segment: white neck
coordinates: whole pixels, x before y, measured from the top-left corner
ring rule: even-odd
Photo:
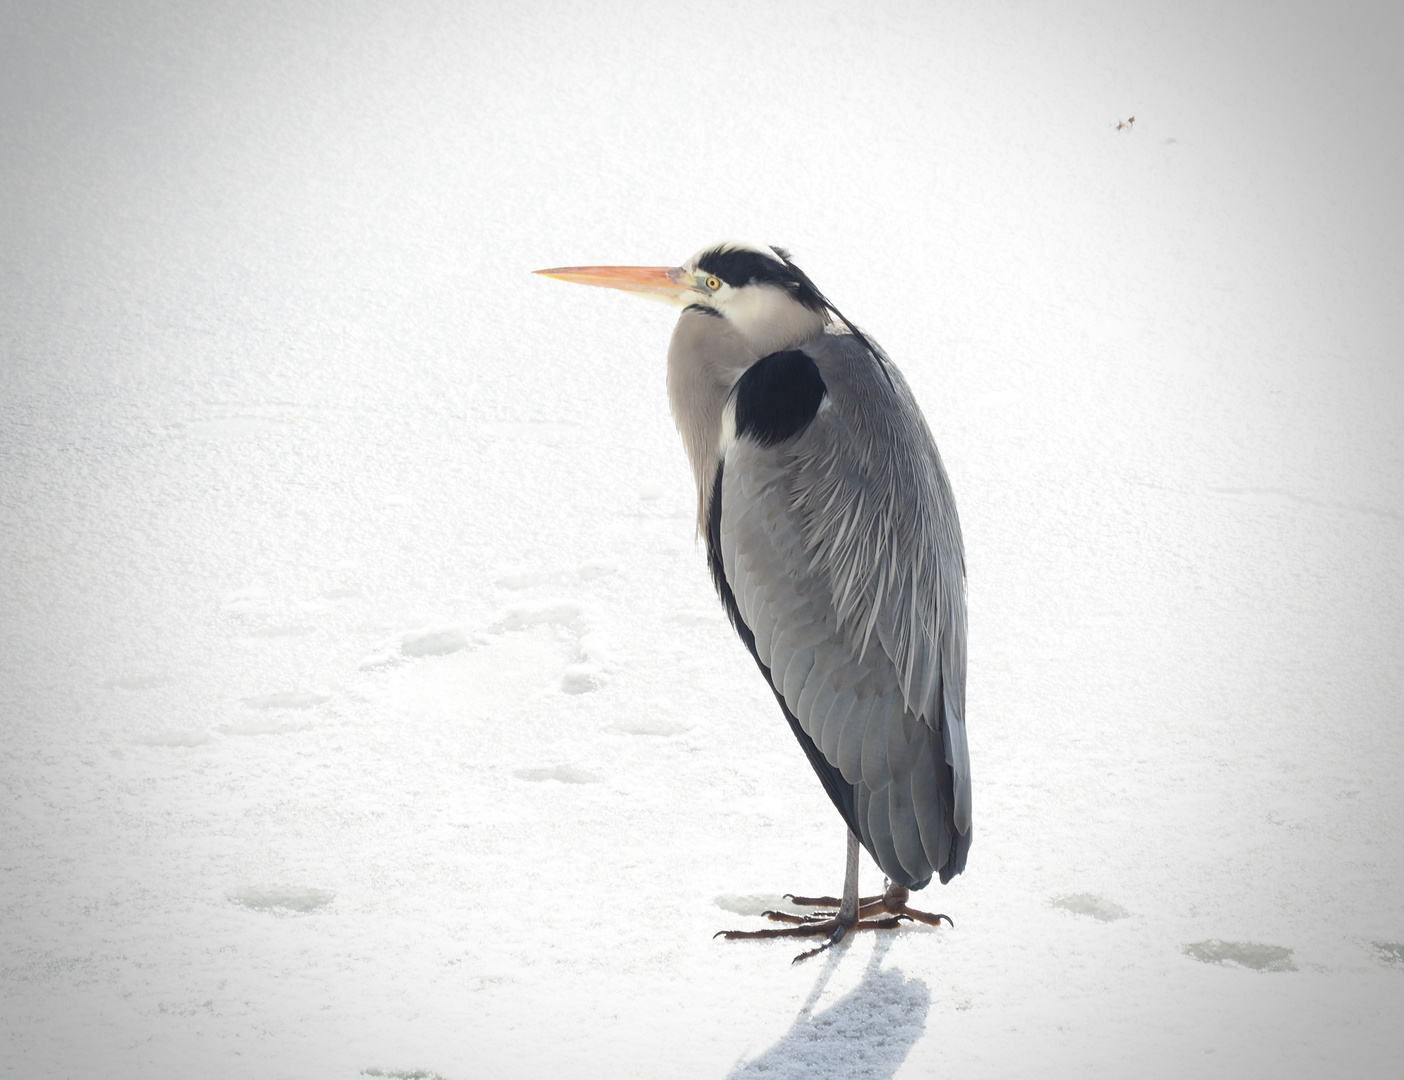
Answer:
[[[727,320],[745,339],[758,358],[794,347],[822,332],[828,320],[826,312],[812,310],[796,302],[783,289],[765,286],[754,286],[737,290],[728,298],[722,311]]]

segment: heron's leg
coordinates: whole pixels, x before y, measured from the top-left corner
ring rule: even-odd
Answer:
[[[847,831],[846,865],[843,897],[837,913],[837,920],[840,925],[852,926],[858,922],[859,902],[858,890],[860,850],[859,840],[852,830]]]
[[[788,927],[753,931],[724,931],[716,934],[729,940],[736,939],[825,936],[829,940],[816,948],[802,953],[794,958],[794,964],[840,943],[850,930],[896,929],[907,915],[903,914],[887,914],[882,918],[864,919],[861,914],[869,904],[858,896],[859,841],[849,831],[844,896],[837,903],[838,910],[805,917],[778,912],[764,912],[768,918],[795,924]]]
[[[859,916],[860,905],[858,891],[860,842],[852,830],[847,830],[847,843],[845,878],[842,900],[832,918],[821,924],[829,928],[828,939],[824,944],[795,956],[793,964],[839,944],[849,931],[860,925]],[[891,927],[897,926],[897,918],[892,918]]]
[[[866,906],[882,899],[882,896],[866,897],[857,897],[860,850],[860,841],[850,829],[847,834],[847,859],[845,877],[844,894],[842,898],[828,896],[810,897],[785,894],[785,899],[798,906],[836,908],[840,918],[852,900],[852,909],[856,912],[859,906]],[[804,921],[811,921],[814,917],[806,917]]]
[[[830,897],[799,897],[787,893],[784,898],[799,906],[820,906],[838,909],[804,916],[778,911],[766,911],[761,914],[772,920],[796,924],[835,923],[846,930],[858,922],[860,905],[879,898],[858,898],[860,843],[850,829],[847,833],[846,867],[843,895],[842,899]],[[830,944],[835,944],[842,939],[843,933],[836,931],[838,935]]]

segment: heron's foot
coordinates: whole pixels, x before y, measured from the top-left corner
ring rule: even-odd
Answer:
[[[722,931],[715,934],[728,940],[794,937],[826,937],[826,941],[817,947],[800,953],[791,962],[796,963],[825,951],[840,943],[850,931],[866,930],[895,929],[905,917],[898,915],[875,919],[842,920],[836,912],[804,917],[781,912],[765,912],[766,917],[794,924],[785,927],[748,931]]]
[[[908,907],[909,889],[889,883],[883,895],[860,898],[856,918],[842,919],[839,910],[841,902],[835,897],[802,897],[787,893],[785,898],[797,906],[833,908],[805,915],[769,910],[762,913],[768,920],[790,924],[784,928],[775,928],[752,931],[723,931],[715,935],[730,940],[825,936],[829,939],[824,944],[795,956],[794,964],[839,944],[850,930],[872,930],[895,929],[904,921],[914,921],[938,927],[942,920],[953,927],[953,922],[947,915],[924,912]]]
[[[939,926],[943,920],[953,928],[953,921],[946,914],[934,914],[911,908],[906,904],[911,892],[905,887],[889,883],[884,894],[859,898],[859,919],[867,919],[879,914],[901,915],[926,925]],[[779,921],[792,922],[811,922],[834,916],[840,904],[840,899],[832,897],[804,897],[786,893],[785,898],[796,906],[833,908],[833,911],[821,912],[808,916],[797,916],[779,912],[763,912],[765,916]]]

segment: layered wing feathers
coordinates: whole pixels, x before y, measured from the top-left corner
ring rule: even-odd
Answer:
[[[753,650],[786,712],[812,744],[811,759],[827,786],[840,782],[853,788],[851,825],[886,874],[899,883],[920,888],[938,871],[943,881],[962,870],[970,840],[970,775],[964,727],[965,623],[963,552],[953,499],[933,441],[905,384],[889,365],[890,380],[856,337],[830,333],[803,348],[822,376],[828,398],[801,433],[774,445],[740,436],[727,447],[713,497],[720,570],[735,601],[735,615],[754,637]]]

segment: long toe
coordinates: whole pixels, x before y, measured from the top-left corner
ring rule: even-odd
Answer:
[[[932,926],[939,926],[943,920],[953,929],[954,924],[950,917],[944,914],[933,914],[913,909],[904,904],[899,907],[899,914],[904,915],[915,921]]]
[[[784,894],[784,899],[798,906],[825,907],[831,907],[837,909],[842,902],[839,898],[827,896],[813,897],[797,896],[793,894]]]
[[[911,917],[906,911],[879,918],[864,919],[850,925],[834,917],[802,922],[798,917],[789,916],[796,924],[782,927],[745,931],[738,930],[721,931],[713,936],[729,940],[766,939],[827,936],[829,940],[822,945],[796,956],[792,962],[796,963],[824,951],[841,942],[850,931],[873,930],[894,930]],[[934,917],[919,913],[924,916],[923,921]]]
[[[762,916],[772,921],[796,924],[809,924],[821,921],[825,918],[824,914],[815,914],[801,915],[783,911],[773,910],[762,911]]]
[[[802,922],[798,925],[749,931],[719,931],[714,937],[722,937],[727,940],[752,939],[767,939],[771,938],[817,936],[831,932],[837,924],[834,919],[812,922]]]

